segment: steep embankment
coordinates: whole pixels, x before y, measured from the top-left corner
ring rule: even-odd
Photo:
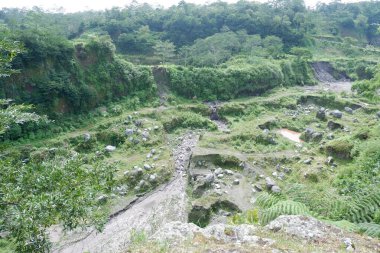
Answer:
[[[13,98],[16,102],[34,104],[40,112],[51,115],[55,113],[75,113],[88,111],[105,102],[111,101],[140,91],[142,95],[149,96],[153,91],[153,79],[150,68],[142,66],[136,66],[117,57],[114,52],[114,46],[108,37],[92,38],[86,40],[73,42],[64,40],[51,42],[45,52],[40,50],[42,46],[39,41],[43,40],[42,36],[37,41],[25,35],[20,40],[25,44],[27,50],[18,56],[14,62],[14,68],[19,69],[20,73],[12,75],[11,77],[0,79],[0,98]]]
[[[319,62],[315,62],[311,64],[314,72],[315,78],[319,81],[319,85],[312,87],[309,86],[305,89],[314,91],[319,90],[330,90],[334,92],[351,92],[352,83],[349,77],[345,73],[338,71],[328,62],[321,61]]]

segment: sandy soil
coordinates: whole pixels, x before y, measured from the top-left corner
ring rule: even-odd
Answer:
[[[55,245],[53,252],[66,253],[76,253],[87,252],[96,253],[119,252],[127,249],[131,239],[131,233],[134,231],[144,231],[147,236],[151,235],[160,227],[167,222],[176,221],[187,222],[187,211],[186,213],[187,197],[185,191],[187,180],[185,176],[186,171],[192,151],[198,140],[199,136],[189,133],[184,136],[180,145],[174,149],[173,154],[175,159],[176,175],[172,181],[151,193],[125,211],[113,218],[106,224],[104,229],[101,233],[97,232],[93,229],[89,229],[87,232],[73,233],[65,236],[65,239],[60,240],[60,243]]]

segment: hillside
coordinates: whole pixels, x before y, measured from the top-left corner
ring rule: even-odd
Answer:
[[[307,9],[302,1],[284,0],[265,3],[242,1],[232,5],[221,2],[205,5],[182,3],[167,9],[154,8],[147,4],[132,4],[124,8],[66,14],[33,9],[2,9],[0,16],[0,252],[294,252],[380,252],[380,2],[340,3],[320,4],[314,9]]]

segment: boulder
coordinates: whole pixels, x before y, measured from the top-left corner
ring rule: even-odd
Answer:
[[[312,163],[312,159],[307,159],[302,162],[305,164],[310,165]]]
[[[141,120],[135,120],[134,123],[136,127],[142,127],[143,124]]]
[[[325,120],[326,118],[326,112],[325,108],[321,107],[323,108],[321,108],[317,111],[316,118],[320,119],[321,120]]]
[[[316,132],[312,134],[312,141],[316,141],[317,142],[322,140],[323,136],[323,134],[319,132]]]
[[[271,177],[267,177],[265,178],[266,184],[266,185],[268,189],[269,190],[274,186],[276,185],[275,181],[270,178]]]
[[[338,118],[342,118],[343,114],[340,110],[334,110],[330,113],[333,117]]]
[[[280,187],[276,185],[274,185],[271,189],[272,192],[276,193],[280,193],[281,191]]]
[[[332,140],[335,138],[334,134],[333,133],[329,133],[327,136],[327,139]]]
[[[91,139],[91,137],[90,133],[85,133],[83,136],[84,141],[87,142]]]
[[[144,164],[144,169],[149,171],[150,170],[153,168],[148,164]]]
[[[331,130],[342,129],[344,128],[343,125],[340,124],[336,122],[332,121],[328,121],[327,127]]]
[[[125,131],[125,135],[129,136],[133,135],[134,131],[135,130],[127,128]]]
[[[105,151],[110,152],[112,152],[116,150],[116,147],[114,146],[109,145],[105,147]]]
[[[233,182],[233,185],[239,185],[240,184],[240,180],[239,179],[235,179]]]
[[[219,168],[216,169],[214,173],[214,174],[218,176],[219,174],[223,174],[223,169],[219,167]]]
[[[347,113],[352,114],[353,114],[353,109],[349,107],[345,107],[344,109]]]
[[[326,159],[326,163],[325,161],[326,165],[333,165],[334,161],[333,157],[331,156],[330,156]]]
[[[311,140],[313,135],[315,132],[312,128],[306,128],[304,132],[304,137],[306,141],[310,141]]]
[[[141,134],[143,138],[148,139],[149,137],[150,136],[148,131],[143,131],[142,134]]]

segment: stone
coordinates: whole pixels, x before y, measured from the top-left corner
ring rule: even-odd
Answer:
[[[270,189],[277,184],[269,177],[266,177],[265,179],[267,188]]]
[[[321,108],[317,111],[316,118],[320,119],[321,120],[325,120],[326,116],[326,112],[325,108],[321,107],[323,108]]]
[[[143,125],[142,121],[140,120],[135,120],[134,123],[136,127],[142,127]]]
[[[84,141],[87,142],[91,139],[91,134],[89,133],[85,133],[83,136]]]
[[[231,170],[225,170],[225,173],[228,175],[234,175],[234,172]]]
[[[280,187],[279,187],[276,185],[274,185],[271,189],[272,192],[276,193],[280,193],[281,191]]]
[[[112,152],[116,150],[116,147],[114,146],[109,145],[105,147],[105,151],[110,152]]]
[[[345,107],[344,109],[347,113],[352,114],[353,114],[353,109],[349,107]]]
[[[155,131],[159,130],[159,126],[155,125],[157,126],[153,126],[155,127],[153,128]]]
[[[221,186],[219,184],[215,184],[215,189],[221,189]]]
[[[224,178],[224,174],[219,174],[216,176],[220,179]]]
[[[316,132],[312,134],[312,141],[316,141],[317,142],[322,140],[323,136],[323,134],[319,132]]]
[[[330,156],[326,159],[326,163],[325,161],[326,165],[333,165],[334,164],[334,160],[332,156]]]
[[[213,174],[207,174],[205,178],[205,182],[208,184],[210,184],[214,182],[215,178]]]
[[[343,125],[340,124],[333,121],[328,121],[327,127],[331,130],[342,129],[343,129]]]
[[[379,110],[376,114],[377,117],[380,118],[380,112]]]
[[[216,175],[223,174],[223,169],[219,167],[214,171],[215,176]]]
[[[152,149],[150,153],[154,155],[155,153],[156,155],[156,149]]]
[[[143,131],[141,135],[143,136],[141,137],[148,139],[149,137],[150,136],[148,131]]]
[[[292,172],[292,169],[287,167],[285,167],[284,170],[284,172],[288,174]]]
[[[306,128],[304,133],[305,137],[305,140],[308,141],[312,139],[312,135],[316,132],[311,128]]]
[[[312,163],[312,159],[307,159],[302,162],[305,164],[310,165]]]
[[[149,181],[152,182],[156,182],[157,178],[157,175],[155,174],[153,174],[149,176]]]
[[[129,136],[133,135],[134,131],[133,129],[127,128],[125,131],[125,135]]]
[[[337,118],[342,118],[343,114],[341,111],[337,110],[333,110],[330,114],[334,117]]]
[[[239,185],[240,184],[240,180],[239,179],[235,179],[233,182],[233,185]]]
[[[97,200],[98,202],[102,204],[106,202],[108,198],[106,197],[108,196],[102,195],[98,197]]]
[[[261,186],[257,184],[255,186],[254,184],[254,189],[259,192],[261,192],[263,190]]]
[[[147,170],[151,170],[152,167],[148,164],[144,164],[144,169]]]
[[[146,158],[149,159],[153,156],[152,155],[150,152],[149,154],[147,154]]]
[[[335,137],[333,133],[329,133],[327,136],[328,141],[329,140],[333,140]]]

